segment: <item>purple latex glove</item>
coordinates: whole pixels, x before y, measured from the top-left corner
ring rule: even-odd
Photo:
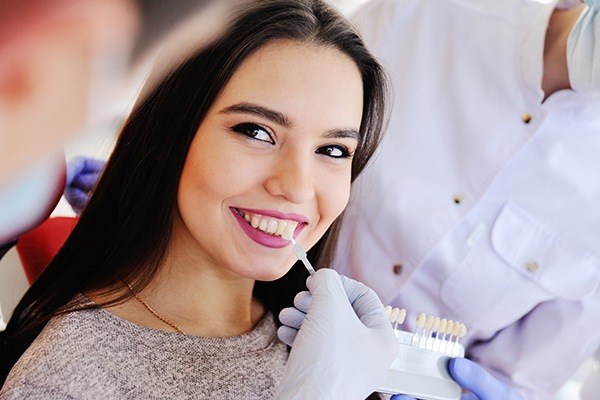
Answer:
[[[66,173],[67,177],[64,195],[70,205],[77,215],[81,213],[87,204],[92,191],[105,165],[105,161],[96,159],[78,156],[72,159],[67,162]]]
[[[524,400],[522,396],[511,387],[503,382],[494,377],[477,364],[465,358],[454,358],[449,361],[448,369],[452,377],[462,388],[470,391],[470,393],[465,393],[461,396],[461,400]],[[415,400],[414,398],[404,395],[394,395],[390,400]]]

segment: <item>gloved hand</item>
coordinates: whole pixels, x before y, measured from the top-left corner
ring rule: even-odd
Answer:
[[[72,159],[67,162],[67,173],[66,186],[64,191],[64,195],[70,205],[77,215],[81,213],[87,204],[92,191],[105,165],[105,161],[79,156]]]
[[[294,300],[295,308],[285,308],[280,314],[280,320],[284,325],[278,329],[278,337],[292,347],[280,385],[275,398],[279,400],[296,399],[364,399],[385,381],[389,368],[399,349],[398,344],[381,302],[375,292],[358,282],[342,276],[330,269],[320,269],[306,282],[310,292],[300,292]]]
[[[491,375],[476,363],[464,358],[454,358],[449,361],[448,369],[452,377],[462,388],[470,391],[470,393],[466,393],[461,396],[461,400],[524,400],[523,397],[512,388]],[[405,395],[392,396],[391,400],[414,400],[413,398]]]

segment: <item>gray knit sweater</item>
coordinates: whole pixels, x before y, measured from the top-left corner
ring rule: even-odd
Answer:
[[[52,319],[14,367],[0,393],[0,399],[240,399],[267,399],[273,397],[288,355],[285,345],[277,339],[274,318],[269,312],[251,332],[231,338],[208,338],[182,335],[143,327],[124,320],[102,309],[94,309],[74,312]]]

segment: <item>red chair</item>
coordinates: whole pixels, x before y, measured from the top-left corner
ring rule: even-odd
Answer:
[[[33,229],[20,236],[16,245],[17,252],[22,263],[29,284],[33,283],[46,267],[62,246],[72,231],[78,219],[74,217],[54,217],[46,220]]]

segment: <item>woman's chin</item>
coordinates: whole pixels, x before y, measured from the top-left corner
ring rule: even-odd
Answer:
[[[277,280],[281,278],[291,270],[292,265],[287,266],[289,267],[281,268],[283,267],[267,269],[269,268],[262,269],[253,275],[253,279],[258,281],[269,282]]]

